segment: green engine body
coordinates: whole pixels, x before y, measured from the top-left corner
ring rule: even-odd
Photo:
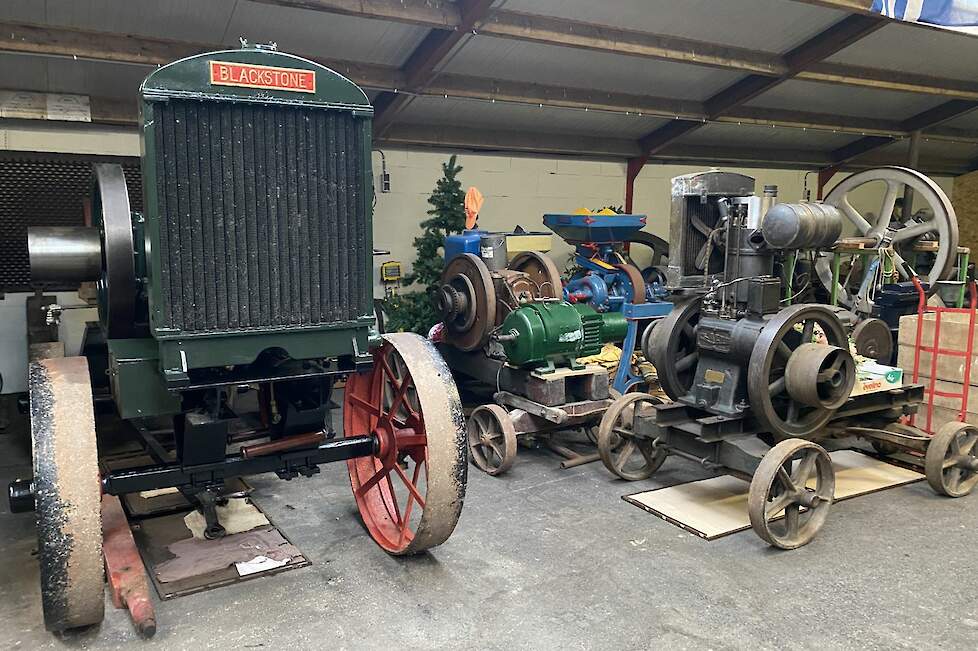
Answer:
[[[525,305],[511,312],[502,323],[497,338],[500,342],[510,364],[522,367],[542,367],[551,371],[557,363],[576,367],[576,358],[598,353],[605,343],[624,340],[627,329],[627,322],[623,315],[617,312],[599,313],[586,304],[572,304],[561,301],[541,301]]]

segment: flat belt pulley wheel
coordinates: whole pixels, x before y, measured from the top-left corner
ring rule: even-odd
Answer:
[[[936,290],[936,281],[949,278],[955,265],[959,239],[956,215],[949,198],[933,180],[917,171],[900,167],[882,167],[853,174],[834,187],[825,198],[825,202],[840,209],[859,236],[874,240],[883,257],[891,259],[895,269],[902,280],[908,280],[915,271],[929,284],[928,293],[933,294]],[[864,278],[857,292],[852,294],[841,284],[837,286],[839,301],[844,305],[867,315],[873,306],[872,294],[877,286],[874,278]],[[850,201],[850,196],[864,186],[881,183],[886,187],[878,215],[874,217],[860,212]],[[929,209],[918,213],[919,217],[903,223],[894,212],[896,199],[903,196],[905,187],[913,188],[915,201],[922,201]],[[832,279],[831,256],[826,255],[819,258],[815,268],[824,287],[831,289]],[[924,268],[917,268],[915,246],[922,241],[928,241],[932,251],[926,254],[933,257]]]
[[[497,476],[507,471],[512,465],[515,459],[517,450],[517,437],[515,427],[506,410],[497,404],[478,406],[470,415],[467,426],[469,451],[473,464],[491,476]]]
[[[834,410],[842,406],[849,398],[855,382],[855,363],[848,349],[816,343],[801,343],[790,355],[785,370],[786,389],[790,397],[806,405]]]
[[[102,233],[103,274],[98,283],[99,303],[103,323],[107,324],[109,338],[128,338],[133,336],[136,317],[136,297],[134,249],[130,203],[123,168],[117,164],[96,164],[95,169],[95,184],[92,206],[93,219]]]
[[[46,627],[53,632],[100,623],[104,616],[101,496],[93,406],[87,360],[83,356],[46,359],[32,363],[29,372],[29,395],[35,498],[42,605]]]
[[[458,391],[447,366],[429,341],[413,333],[397,333],[383,335],[384,343],[373,352],[373,370],[350,376],[346,387],[343,411],[345,436],[357,436],[369,433],[376,437],[375,455],[348,460],[348,466],[353,492],[361,517],[372,538],[386,551],[395,555],[414,554],[443,543],[454,530],[462,508],[467,478],[465,422]]]
[[[464,351],[478,350],[488,343],[489,334],[496,323],[496,295],[492,278],[486,265],[475,255],[466,253],[453,257],[442,272],[441,283],[436,296],[437,307],[445,325],[447,342]]]
[[[773,546],[783,549],[794,549],[810,542],[824,524],[834,498],[835,474],[828,453],[820,446],[812,442],[798,439],[788,439],[779,443],[764,455],[751,481],[748,497],[748,512],[752,527],[758,536]]]
[[[970,493],[978,483],[978,427],[967,423],[952,422],[946,424],[938,430],[929,443],[925,458],[925,474],[929,484],[935,492],[951,497],[961,497]]]
[[[887,324],[883,320],[875,318],[867,318],[859,322],[852,331],[852,340],[857,354],[886,363],[891,359],[894,345],[892,332]]]
[[[525,251],[516,255],[506,268],[510,270],[526,273],[533,286],[535,298],[560,298],[563,294],[563,288],[560,273],[552,259],[546,255],[535,251]]]
[[[752,412],[763,430],[778,439],[791,437],[806,438],[817,432],[831,418],[837,407],[830,406],[841,400],[844,404],[854,380],[854,365],[848,352],[848,338],[845,328],[834,312],[827,306],[811,304],[801,304],[782,309],[762,329],[752,350],[748,366],[748,392]],[[839,349],[829,364],[843,374],[837,381],[849,386],[844,397],[837,391],[832,393],[836,399],[821,398],[828,389],[820,375],[830,369],[820,367],[828,360],[816,360],[818,354],[808,344],[812,344],[817,332],[821,341],[814,346]],[[799,367],[790,391],[786,373],[791,357],[800,353],[807,361]],[[813,386],[803,391],[800,378],[803,373],[807,374]],[[812,364],[819,365],[819,370],[812,372]]]
[[[634,421],[636,413],[648,408],[648,405],[661,404],[661,400],[649,394],[643,393],[628,393],[623,396],[618,396],[605,412],[598,427],[597,442],[599,454],[606,468],[620,478],[629,481],[637,481],[649,478],[664,462],[668,453],[665,449],[657,449],[649,438],[637,436],[634,431]]]
[[[643,348],[643,355],[652,362],[663,390],[671,399],[676,400],[688,393],[694,380],[698,358],[695,330],[700,317],[700,299],[694,298],[677,303],[670,313],[658,322]]]
[[[639,269],[631,264],[619,264],[614,266],[623,273],[628,282],[629,288],[622,286],[620,295],[625,296],[632,304],[641,304],[646,302],[646,283]],[[615,288],[610,288],[614,292]]]

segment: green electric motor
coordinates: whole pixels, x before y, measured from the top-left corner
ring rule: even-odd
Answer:
[[[494,338],[501,343],[509,364],[522,367],[542,367],[546,370],[553,370],[555,364],[566,364],[576,368],[576,358],[599,353],[604,343],[624,340],[627,329],[627,321],[619,312],[599,313],[586,304],[572,304],[562,301],[540,301],[527,304],[511,312],[502,323]]]

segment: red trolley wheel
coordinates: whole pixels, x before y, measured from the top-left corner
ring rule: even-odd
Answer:
[[[374,351],[374,363],[371,371],[351,376],[346,386],[343,411],[345,436],[374,435],[377,442],[375,455],[348,460],[348,464],[354,496],[365,526],[372,537],[385,551],[397,555],[414,554],[443,543],[454,529],[462,508],[467,477],[465,421],[457,388],[445,363],[429,341],[413,333],[384,334],[384,343]]]

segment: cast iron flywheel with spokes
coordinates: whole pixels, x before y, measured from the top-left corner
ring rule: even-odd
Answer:
[[[384,334],[384,343],[373,351],[373,370],[351,376],[346,386],[343,411],[345,437],[372,434],[376,439],[375,455],[348,460],[348,465],[354,496],[365,526],[379,546],[394,555],[414,554],[443,543],[453,532],[462,508],[467,478],[466,429],[459,394],[448,367],[429,341],[413,333]]]
[[[834,187],[825,198],[825,203],[838,207],[857,235],[874,241],[882,256],[892,261],[900,280],[908,280],[916,272],[928,285],[930,295],[936,291],[936,281],[949,278],[955,265],[959,240],[957,219],[951,201],[937,183],[918,171],[901,167],[881,167],[852,174]],[[837,283],[839,302],[861,314],[870,314],[874,305],[873,294],[879,285],[870,276],[876,268],[866,263],[858,291],[850,293],[848,286]],[[858,195],[865,187],[876,184],[885,186],[879,213],[873,216],[868,212],[862,212],[853,205],[852,196]],[[907,186],[913,189],[915,201],[923,203],[928,209],[905,224],[894,214],[897,198],[902,197]],[[816,262],[816,271],[823,286],[830,290],[833,283],[832,256],[826,253]],[[919,251],[917,244],[928,241],[928,249]],[[916,262],[918,254],[928,259]],[[865,263],[870,261],[859,256]]]

